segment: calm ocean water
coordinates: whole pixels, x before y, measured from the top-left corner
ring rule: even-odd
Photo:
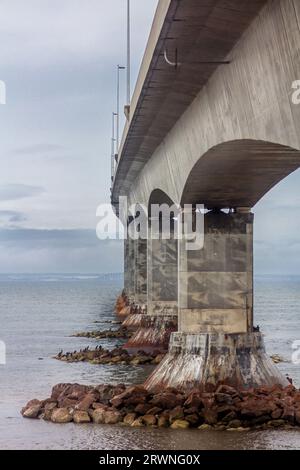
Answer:
[[[76,382],[89,384],[108,383],[141,383],[150,370],[129,366],[94,366],[87,364],[65,364],[50,358],[61,349],[72,350],[95,344],[92,340],[69,337],[74,332],[110,327],[109,322],[114,319],[113,306],[117,295],[123,286],[120,280],[93,276],[1,276],[0,277],[0,339],[7,344],[7,365],[0,365],[0,449],[179,449],[282,449],[300,448],[300,431],[268,431],[241,433],[158,430],[154,429],[133,429],[115,426],[74,425],[70,424],[61,426],[41,421],[24,420],[18,411],[29,399],[47,397],[52,386],[59,382]],[[268,354],[279,354],[288,361],[278,365],[283,373],[292,376],[296,384],[300,387],[300,367],[291,363],[292,342],[300,339],[300,277],[261,277],[256,279],[255,298],[255,322],[265,334]],[[103,340],[101,344],[113,348],[118,342]]]

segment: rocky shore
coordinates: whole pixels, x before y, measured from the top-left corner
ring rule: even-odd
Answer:
[[[114,365],[118,364],[127,365],[158,365],[165,355],[158,351],[154,351],[153,353],[147,353],[143,351],[139,351],[133,354],[129,354],[126,350],[120,347],[112,350],[106,350],[100,346],[95,349],[90,349],[88,347],[79,351],[67,352],[60,351],[54,358],[55,359],[69,363],[80,362],[88,362],[97,365]]]
[[[174,389],[169,389],[149,392],[142,386],[109,385],[89,386],[74,384],[59,384],[53,388],[50,398],[43,400],[31,400],[21,411],[23,418],[42,419],[56,423],[70,423],[120,424],[135,427],[153,427],[179,429],[196,428],[200,430],[213,429],[221,431],[240,431],[283,428],[287,429],[300,427],[300,391],[291,385],[285,388],[275,387],[244,391],[240,391],[226,385],[220,385],[214,392],[201,392],[197,390],[186,392]]]
[[[128,339],[134,334],[127,329],[128,328],[122,327],[120,329],[114,330],[111,329],[102,331],[94,331],[80,332],[73,335],[70,337],[78,337],[89,338],[98,340],[105,339]]]

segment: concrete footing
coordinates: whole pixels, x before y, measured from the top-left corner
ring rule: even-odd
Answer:
[[[288,386],[288,381],[282,376],[266,353],[262,333],[222,334],[199,334],[173,333],[170,342],[169,351],[163,360],[147,380],[144,385],[148,390],[152,390],[171,387],[186,390],[197,388],[204,391],[214,391],[218,385],[223,384],[229,385],[239,389],[246,389],[277,385]]]
[[[127,317],[122,323],[122,327],[123,327],[131,331],[135,331],[136,330],[142,326],[143,319],[145,315],[143,314],[137,313],[139,314],[132,314]]]
[[[167,352],[171,333],[177,331],[177,316],[159,316],[141,315],[140,326],[129,341],[122,347],[131,353],[142,350],[148,353],[151,353],[155,351]]]

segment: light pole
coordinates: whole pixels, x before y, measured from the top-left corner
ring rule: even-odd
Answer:
[[[115,166],[115,141],[116,143],[115,134],[115,118],[117,115],[117,113],[113,112],[112,115],[112,129],[111,148],[111,179],[113,183],[114,178]]]
[[[120,111],[120,72],[121,70],[125,70],[125,67],[123,66],[117,65],[117,123],[116,128],[117,126],[116,133],[116,154],[118,154],[119,150],[119,131]]]
[[[130,106],[131,90],[131,34],[130,13],[130,0],[127,0],[127,105]]]

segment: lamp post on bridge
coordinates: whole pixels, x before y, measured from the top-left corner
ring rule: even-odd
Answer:
[[[120,72],[121,70],[125,70],[126,67],[122,66],[121,67],[118,63],[117,68],[117,112],[116,137],[116,154],[118,154],[119,150],[119,131],[120,113]]]
[[[115,166],[115,145],[116,141],[115,134],[115,119],[118,113],[112,112],[112,129],[111,148],[111,179],[113,183],[114,178]]]

